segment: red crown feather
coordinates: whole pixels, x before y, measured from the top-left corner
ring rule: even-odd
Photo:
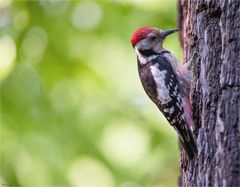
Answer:
[[[147,37],[147,36],[151,31],[155,30],[155,28],[150,26],[145,26],[143,27],[142,27],[136,30],[133,34],[131,38],[131,44],[134,46],[135,45],[141,40]]]

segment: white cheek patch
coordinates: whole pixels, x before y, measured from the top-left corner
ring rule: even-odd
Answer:
[[[143,56],[142,55],[136,47],[135,49],[136,53],[138,57],[140,64],[143,65],[147,63],[147,59]]]
[[[157,55],[152,55],[148,57],[143,56],[136,47],[135,50],[138,57],[139,61],[141,65],[144,65],[149,62],[153,60],[159,56]]]
[[[158,68],[158,64],[156,64],[151,66],[150,67],[151,71],[155,82],[157,87],[157,92],[158,96],[157,96],[161,103],[164,104],[165,104],[171,101],[172,100],[169,93],[169,89],[167,87],[165,82],[165,78],[167,71],[165,70],[160,71]]]

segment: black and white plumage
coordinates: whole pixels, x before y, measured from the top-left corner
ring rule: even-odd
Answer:
[[[197,153],[197,148],[193,133],[191,129],[195,125],[193,125],[191,105],[189,98],[190,85],[191,77],[186,68],[181,65],[173,55],[162,47],[162,43],[167,35],[176,31],[177,30],[162,31],[153,27],[144,27],[137,30],[133,35],[131,41],[134,48],[137,54],[139,76],[145,91],[150,98],[157,106],[164,115],[168,121],[174,128],[178,134],[182,145],[189,158],[193,158]]]

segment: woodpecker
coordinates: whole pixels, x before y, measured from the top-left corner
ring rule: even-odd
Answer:
[[[169,30],[163,31],[157,28],[149,26],[145,26],[136,30],[131,37],[131,43],[137,54],[137,59],[139,76],[143,87],[146,93],[149,97],[156,105],[163,114],[170,124],[176,131],[179,137],[182,147],[190,159],[197,155],[197,147],[194,135],[193,133],[194,125],[192,117],[192,112],[190,99],[191,73],[185,65],[180,64],[173,54],[168,51],[169,50],[164,49],[162,45],[166,37],[171,34],[177,32],[177,30]]]

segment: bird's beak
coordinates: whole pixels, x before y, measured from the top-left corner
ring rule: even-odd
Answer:
[[[166,30],[161,32],[162,37],[166,37],[167,36],[178,31],[177,29],[172,29],[174,30]]]

